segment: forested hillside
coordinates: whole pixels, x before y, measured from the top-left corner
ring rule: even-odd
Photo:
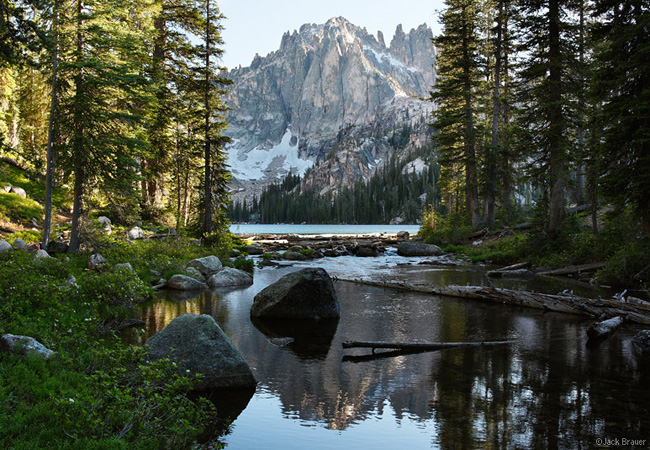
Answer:
[[[45,185],[44,194],[36,199],[44,208],[44,217],[37,220],[43,231],[43,246],[49,242],[52,217],[52,186],[67,185],[71,204],[71,218],[70,251],[80,247],[84,219],[91,210],[100,210],[117,223],[145,218],[180,228],[190,227],[204,237],[225,227],[224,206],[228,200],[226,187],[230,174],[225,170],[224,144],[229,140],[221,134],[225,127],[223,93],[229,81],[221,76],[218,60],[223,51],[220,30],[223,17],[214,1],[55,0],[42,2],[11,0],[0,3],[0,155],[13,165],[26,168]]]
[[[233,222],[290,223],[341,223],[345,224],[392,223],[419,223],[424,206],[431,204],[439,204],[439,197],[436,185],[439,173],[439,166],[434,162],[432,148],[428,146],[406,155],[405,160],[399,160],[395,155],[367,180],[362,180],[333,192],[320,192],[313,189],[305,189],[299,176],[288,175],[281,183],[270,185],[264,190],[259,199],[255,197],[252,203],[235,201],[230,210],[230,217]]]

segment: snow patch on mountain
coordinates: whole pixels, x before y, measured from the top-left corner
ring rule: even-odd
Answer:
[[[239,145],[240,141],[236,140],[226,148],[228,155],[228,163],[234,176],[242,180],[258,180],[276,178],[282,178],[289,174],[296,174],[302,177],[308,169],[314,165],[314,161],[301,158],[298,151],[299,147],[299,138],[291,139],[294,137],[289,128],[287,128],[280,143],[267,150],[259,146],[247,152]]]

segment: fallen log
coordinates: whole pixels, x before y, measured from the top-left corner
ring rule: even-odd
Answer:
[[[415,350],[423,350],[432,351],[453,348],[463,348],[510,344],[515,341],[497,341],[475,342],[439,342],[435,343],[431,342],[403,342],[367,341],[346,341],[342,343],[342,347],[346,349],[353,348],[371,348],[373,352],[377,349]]]
[[[587,264],[575,266],[569,266],[564,268],[548,271],[538,273],[538,275],[548,276],[569,275],[585,272],[591,272],[599,269],[605,267],[606,263],[604,262],[597,263]]]
[[[334,278],[335,280],[355,283],[383,288],[388,288],[433,295],[476,300],[494,303],[532,308],[548,311],[585,315],[595,318],[611,318],[617,316],[624,316],[628,321],[644,324],[650,324],[650,306],[641,304],[632,304],[614,300],[584,298],[569,293],[555,294],[549,294],[479,286],[445,286],[417,285],[405,282],[380,282],[361,279],[354,279]]]

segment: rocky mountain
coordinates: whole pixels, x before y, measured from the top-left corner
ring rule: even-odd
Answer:
[[[292,33],[285,33],[279,49],[264,57],[256,56],[250,66],[232,70],[226,75],[235,82],[226,100],[231,108],[227,133],[234,141],[227,148],[237,197],[259,195],[262,187],[291,173],[306,177],[301,188],[328,191],[368,176],[394,152],[405,152],[427,143],[429,131],[428,123],[433,104],[424,100],[434,82],[435,51],[431,41],[433,31],[424,24],[406,34],[399,25],[390,45],[386,46],[382,32],[376,36],[340,17],[331,19],[324,25],[307,24]]]

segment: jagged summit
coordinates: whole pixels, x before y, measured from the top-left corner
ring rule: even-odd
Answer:
[[[235,178],[242,181],[258,180],[257,185],[264,181],[275,180],[289,173],[305,174],[307,169],[333,152],[346,151],[349,159],[360,160],[365,168],[345,169],[350,178],[368,175],[382,160],[390,149],[382,139],[398,128],[428,115],[432,105],[419,99],[427,96],[434,81],[435,50],[431,41],[433,32],[424,24],[405,33],[400,24],[388,47],[380,31],[376,37],[342,17],[333,17],[324,24],[304,24],[297,30],[284,33],[279,49],[263,57],[257,55],[250,66],[232,70],[228,75],[235,83],[227,100],[232,109],[228,133],[235,141],[229,147],[229,161]],[[355,136],[356,143],[349,142],[342,149],[341,138],[343,130],[347,136]],[[249,188],[252,183],[242,183],[242,187]]]

